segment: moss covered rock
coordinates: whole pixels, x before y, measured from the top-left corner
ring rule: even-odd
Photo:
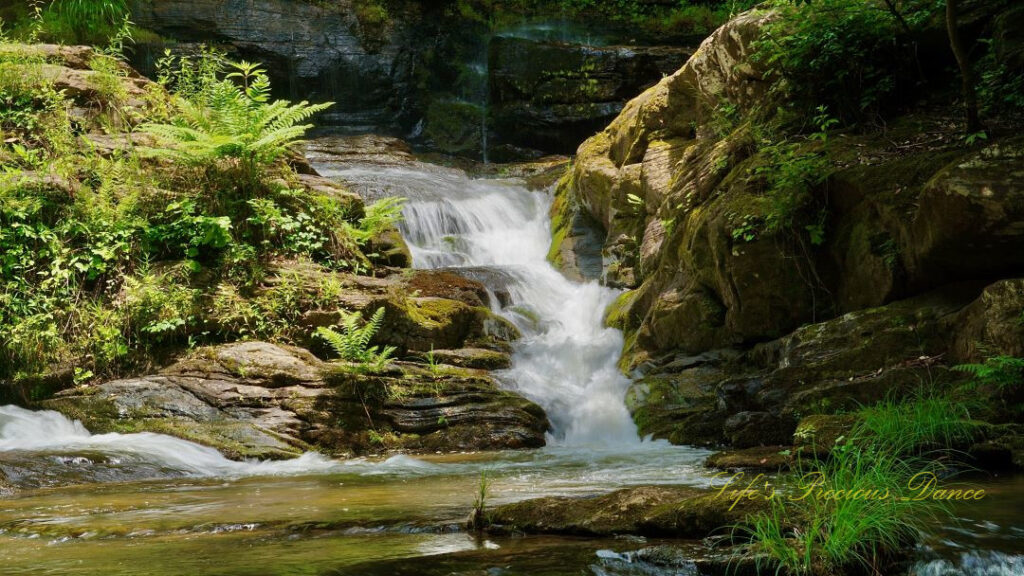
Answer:
[[[732,499],[715,491],[678,487],[638,487],[619,490],[605,495],[588,497],[554,497],[531,500],[497,507],[488,516],[491,523],[503,529],[512,529],[528,533],[563,534],[593,536],[636,535],[701,539],[711,535],[718,530],[744,520],[747,515],[765,509],[765,500],[742,499],[734,507]]]

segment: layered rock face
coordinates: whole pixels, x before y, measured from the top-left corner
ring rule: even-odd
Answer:
[[[596,47],[501,36],[492,39],[489,48],[490,98],[492,126],[501,142],[533,149],[572,152],[580,142],[605,126],[621,111],[625,102],[680,67],[693,52],[687,48],[606,46]]]
[[[627,100],[682,65],[691,50],[669,47],[594,47],[581,43],[540,41],[493,34],[486,25],[440,3],[406,0],[384,4],[368,0],[347,0],[327,3],[302,0],[215,1],[207,0],[133,0],[133,21],[176,41],[167,44],[173,51],[196,51],[199,41],[226,50],[235,57],[264,62],[278,90],[290,98],[337,102],[335,107],[322,117],[324,124],[341,126],[349,130],[392,133],[407,136],[443,152],[480,157],[485,147],[494,150],[494,158],[514,158],[550,153],[571,153],[582,140],[612,120]],[[165,45],[155,43],[138,46],[135,64],[150,72]]]
[[[430,371],[421,364],[398,362],[377,373],[343,362],[324,362],[303,348],[253,341],[201,348],[155,374],[67,390],[41,405],[82,421],[93,433],[146,431],[169,434],[208,445],[233,458],[288,458],[314,448],[336,454],[356,454],[398,449],[415,452],[542,447],[548,423],[542,408],[518,395],[501,390],[485,369],[506,366],[509,356],[493,350],[474,348],[436,351],[439,369]]]
[[[954,136],[942,138],[941,119],[913,112],[891,121],[885,134],[832,135],[823,151],[835,172],[814,191],[814,202],[823,207],[822,241],[750,231],[749,223],[763,220],[770,210],[756,169],[766,164],[748,123],[725,121],[723,109],[740,118],[755,107],[770,106],[762,71],[750,60],[751,44],[774,14],[757,10],[739,16],[709,36],[683,68],[629,103],[609,127],[580,146],[574,167],[560,184],[554,208],[555,262],[572,264],[580,220],[595,220],[604,232],[602,275],[608,283],[628,289],[608,313],[608,321],[628,334],[623,368],[638,377],[629,399],[642,431],[685,443],[730,443],[740,446],[786,443],[800,414],[847,408],[954,378],[942,365],[1019,352],[1020,333],[1008,326],[1024,307],[1014,279],[983,288],[994,280],[1024,275],[1024,139],[1015,136],[967,148]]]

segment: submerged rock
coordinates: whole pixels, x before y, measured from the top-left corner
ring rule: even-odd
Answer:
[[[656,537],[704,538],[732,525],[743,521],[747,515],[765,509],[765,499],[741,499],[733,507],[733,499],[714,491],[683,487],[658,487],[648,486],[619,490],[605,495],[588,497],[555,497],[536,499],[500,506],[489,512],[488,518],[495,529],[520,531],[530,533],[563,534],[597,536],[633,534]]]
[[[782,471],[789,469],[790,463],[790,457],[788,456],[789,446],[776,445],[723,451],[712,454],[705,462],[705,467],[728,470],[749,470]]]

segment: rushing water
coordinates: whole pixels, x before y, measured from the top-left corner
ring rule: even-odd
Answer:
[[[366,196],[407,196],[403,229],[418,268],[454,268],[487,284],[495,310],[517,325],[524,337],[516,343],[511,368],[498,374],[501,382],[542,404],[553,424],[548,447],[541,450],[339,461],[312,454],[287,462],[235,462],[208,448],[158,434],[95,434],[58,414],[0,406],[0,469],[23,485],[48,486],[0,499],[0,573],[71,575],[260,575],[287,574],[385,576],[400,575],[664,575],[678,572],[632,563],[630,552],[654,542],[543,537],[482,539],[460,531],[482,470],[492,482],[490,502],[496,504],[540,496],[593,494],[625,486],[647,484],[711,485],[712,479],[702,466],[706,451],[640,439],[622,401],[628,382],[617,370],[623,335],[602,325],[602,312],[616,293],[597,284],[569,282],[545,261],[550,235],[548,194],[529,191],[516,181],[469,179],[460,171],[415,163],[404,167],[317,166],[323,172],[347,182]],[[989,509],[964,510],[962,523],[937,531],[914,570],[921,576],[1022,574],[1019,519],[1012,517],[1022,491],[1018,481],[992,500]]]

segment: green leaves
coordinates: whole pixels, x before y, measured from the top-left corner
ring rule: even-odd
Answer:
[[[197,213],[197,208],[194,201],[185,201],[172,203],[164,210],[163,217],[164,222],[150,227],[147,231],[147,241],[152,252],[167,254],[171,256],[183,256],[188,260],[189,267],[195,270],[199,268],[198,260],[210,258],[233,243],[231,218],[224,216],[209,216]]]
[[[244,174],[252,183],[259,178],[261,169],[279,159],[295,146],[312,125],[303,123],[315,114],[329,108],[334,103],[310,104],[305,101],[295,104],[280,100],[270,102],[270,84],[266,73],[256,65],[247,62],[227,63],[231,72],[223,74],[223,65],[206,62],[193,69],[189,60],[180,59],[181,68],[174,70],[174,57],[167,55],[161,62],[160,80],[166,84],[182,87],[177,104],[177,116],[169,123],[150,123],[142,126],[141,130],[157,137],[166,147],[149,149],[152,155],[168,155],[196,165],[215,165],[221,160],[238,159]]]
[[[349,234],[360,244],[364,244],[372,239],[401,220],[403,207],[406,199],[399,197],[387,197],[379,200],[365,207],[365,215],[356,226],[347,225]]]
[[[392,354],[397,349],[393,346],[385,346],[382,350],[377,346],[369,346],[370,342],[382,325],[385,313],[385,309],[381,306],[364,325],[360,326],[362,315],[358,313],[344,313],[341,324],[342,332],[338,332],[330,328],[321,327],[316,330],[315,335],[327,343],[342,360],[364,364],[376,369],[380,369],[390,363]]]

